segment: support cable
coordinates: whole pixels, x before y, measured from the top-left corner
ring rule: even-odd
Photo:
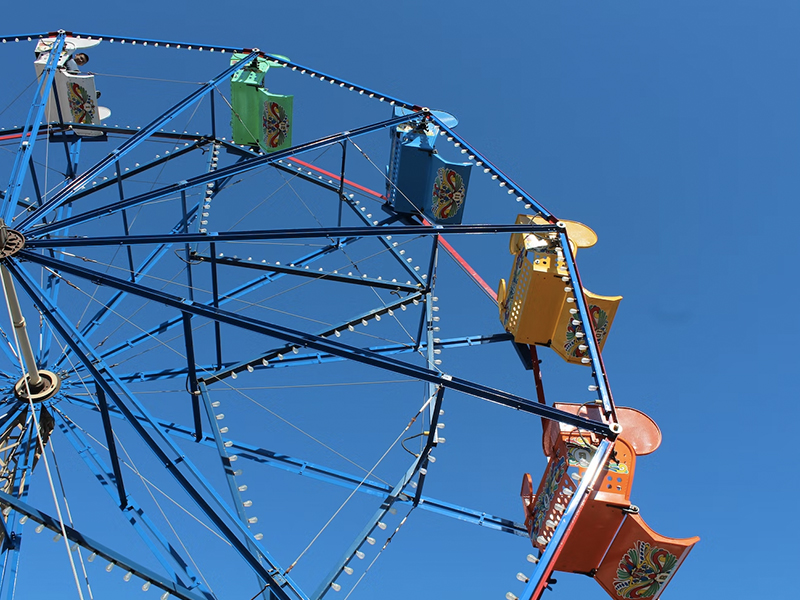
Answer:
[[[394,447],[402,440],[405,433],[409,430],[431,402],[435,398],[435,394],[428,398],[397,437],[355,488],[318,532],[307,546],[286,570],[287,575],[295,566],[298,562],[312,546],[330,524],[349,502],[356,493]]]
[[[63,518],[55,487],[40,428],[39,421],[32,397],[26,366],[20,357],[20,365],[28,398],[28,402],[32,417],[42,458],[47,475],[61,530],[61,535],[64,542],[76,587],[80,600],[85,600],[77,571],[68,540]],[[8,293],[6,291],[5,299],[10,321],[14,324],[14,319]],[[13,332],[17,355],[21,357],[22,353],[16,330]],[[7,274],[6,268],[0,264],[0,268]]]

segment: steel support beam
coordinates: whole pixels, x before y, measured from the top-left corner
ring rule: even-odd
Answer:
[[[31,226],[31,232],[35,229],[37,233],[52,232],[77,224],[87,222],[123,209],[140,205],[169,196],[177,195],[183,190],[242,174],[303,152],[325,147],[349,138],[359,136],[407,122],[414,117],[403,116],[344,132],[266,155],[252,158],[224,168],[154,190],[150,192],[74,216],[59,223],[35,226],[31,225],[58,204],[59,199],[55,197],[17,226],[22,230]],[[122,145],[128,150],[133,142],[139,143],[144,140],[136,134]],[[101,170],[97,164],[91,171],[93,176]],[[80,186],[72,183],[69,191],[76,191]],[[72,196],[64,191],[64,196]]]
[[[65,35],[63,31],[57,35],[43,72],[40,78],[21,135],[20,142],[12,169],[8,186],[0,206],[0,216],[7,222],[11,221],[32,156],[33,150],[44,112],[52,87],[59,58],[64,45]]]
[[[443,373],[382,356],[361,348],[347,345],[283,326],[233,313],[211,306],[197,304],[182,298],[113,277],[103,273],[52,259],[23,249],[16,257],[47,267],[58,270],[150,300],[220,323],[276,338],[299,347],[306,347],[340,356],[365,364],[377,367],[432,383],[489,401],[565,423],[614,439],[616,435],[606,424],[581,417],[548,406],[544,406],[528,399]]]
[[[272,230],[255,230],[197,233],[173,233],[92,237],[86,236],[78,237],[26,238],[26,248],[35,249],[57,247],[121,246],[130,245],[176,243],[215,242],[213,243],[347,237],[424,236],[428,235],[541,233],[560,232],[561,228],[554,225],[526,225],[444,225],[433,227],[420,225],[412,226],[399,225],[359,227],[325,227]],[[42,228],[34,228],[29,232],[33,236],[38,236]],[[70,219],[66,219],[61,223],[65,223]]]
[[[258,52],[251,52],[244,58],[228,68],[145,126],[106,157],[82,174],[75,178],[43,205],[22,220],[17,226],[22,230],[41,219],[54,210],[65,203],[96,176],[122,158],[150,137],[160,128],[210,92],[230,75],[257,56]]]

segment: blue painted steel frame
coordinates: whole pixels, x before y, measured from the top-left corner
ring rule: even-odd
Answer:
[[[122,209],[136,206],[171,195],[179,194],[182,190],[241,174],[291,156],[337,143],[349,138],[367,134],[375,131],[411,121],[414,117],[402,116],[327,137],[263,156],[255,157],[227,167],[145,193],[123,201],[108,205],[101,209],[91,210],[60,222],[31,227],[31,232],[42,233],[56,231],[72,225],[89,221],[101,216],[105,216]],[[17,226],[22,231],[36,220],[39,214],[46,214],[59,199],[55,197],[47,204],[36,211],[22,223]],[[129,147],[134,140],[145,141],[135,136],[122,145]],[[60,194],[65,194],[68,188],[64,188]]]
[[[10,177],[8,188],[0,206],[0,214],[6,222],[10,222],[19,197],[22,185],[27,173],[41,120],[44,114],[44,110],[52,88],[57,65],[64,43],[65,37],[64,33],[59,33],[49,56],[44,70],[39,80],[35,95],[27,116],[25,125],[21,133],[20,143]]]
[[[6,260],[6,265],[18,282],[67,344],[71,346],[75,355],[79,358],[96,382],[114,402],[123,413],[141,438],[186,492],[255,572],[271,584],[271,592],[281,600],[308,600],[306,596],[290,578],[283,576],[274,559],[252,536],[248,529],[239,522],[213,488],[182,452],[158,426],[153,418],[106,364],[97,355],[63,315],[62,311],[50,302],[34,280],[13,261]],[[265,569],[258,556],[251,553],[247,544],[242,541],[242,536],[257,548],[260,555],[270,566],[270,570]],[[140,415],[152,423],[158,442],[137,419],[136,415]],[[184,472],[188,471],[199,486],[199,490]],[[113,388],[105,377],[115,384]],[[122,391],[122,395],[117,393],[116,388]]]
[[[155,132],[195,102],[215,89],[217,85],[238,69],[256,57],[258,53],[250,53],[244,58],[228,68],[171,108],[148,124],[99,162],[82,174],[75,178],[42,206],[38,208],[20,222],[17,226],[21,230],[36,222],[69,200],[79,189],[87,184],[97,175],[112,165],[149,138]]]
[[[617,437],[607,425],[561,411],[515,395],[432,370],[402,362],[369,352],[363,349],[347,345],[279,325],[243,316],[206,305],[201,305],[173,295],[149,289],[141,285],[119,279],[99,272],[33,253],[23,249],[17,256],[43,266],[69,273],[99,283],[193,314],[218,322],[274,337],[300,347],[307,347],[347,358],[449,388],[493,402],[566,423],[611,438]]]
[[[483,234],[552,232],[556,227],[545,225],[443,225],[434,227],[424,226],[388,226],[351,227],[327,227],[269,230],[253,230],[199,233],[191,233],[90,237],[86,236],[74,237],[41,238],[33,237],[25,242],[29,249],[58,247],[111,246],[145,244],[211,242],[217,243],[250,241],[340,237],[401,236],[419,236],[437,234],[447,235],[462,234]],[[32,228],[29,233],[38,237],[44,228]]]

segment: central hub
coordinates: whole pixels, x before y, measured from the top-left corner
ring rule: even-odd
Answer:
[[[9,229],[0,218],[0,259],[6,258],[15,254],[24,248],[25,244],[25,238],[22,233],[12,229]]]
[[[50,371],[44,370],[39,370],[40,381],[38,386],[33,386],[30,381],[30,376],[27,374],[18,381],[14,387],[14,392],[17,398],[22,401],[27,403],[29,401],[36,403],[42,402],[51,398],[60,390],[61,382],[61,378],[56,374]]]

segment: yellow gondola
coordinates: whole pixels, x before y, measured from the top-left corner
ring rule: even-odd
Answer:
[[[588,348],[583,339],[585,335],[578,316],[568,271],[556,233],[531,233],[511,235],[510,250],[515,257],[508,285],[501,279],[498,291],[498,302],[501,321],[505,330],[513,335],[516,342],[551,347],[568,362],[581,364],[588,355]],[[603,296],[592,293],[584,288],[583,292],[591,318],[599,348],[603,347],[622,296]],[[564,221],[573,254],[579,249],[593,246],[597,240],[596,234],[588,226],[572,221]],[[543,218],[519,214],[516,224],[548,224]]]

